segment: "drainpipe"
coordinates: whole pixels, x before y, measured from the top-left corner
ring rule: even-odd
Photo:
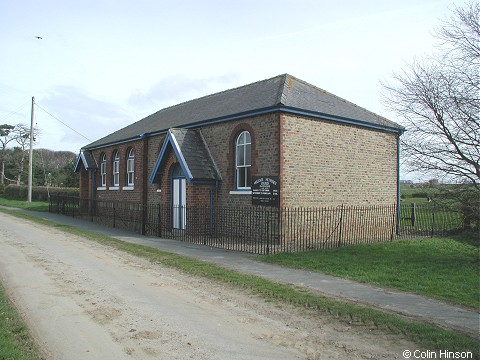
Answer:
[[[400,189],[400,134],[401,136],[400,132],[397,136],[397,210],[396,208],[397,214],[397,227],[396,232],[399,237],[401,231],[400,224],[400,215],[401,217],[400,210],[400,202],[401,198]]]
[[[95,192],[95,177],[96,169],[94,169],[90,171],[91,179],[90,201],[89,211],[91,216],[91,221],[93,221],[94,210]]]
[[[141,134],[139,138],[143,140],[142,159],[143,159],[142,186],[142,209],[143,207],[142,216],[142,225],[141,234],[146,236],[146,227],[147,211],[148,211],[147,207],[148,197],[147,193],[148,181],[148,176],[145,175],[148,173],[148,138],[145,134]]]

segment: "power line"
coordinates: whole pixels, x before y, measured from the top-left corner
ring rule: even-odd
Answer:
[[[50,113],[46,110],[41,107],[38,103],[35,103],[35,105],[53,118],[68,128],[84,138],[85,139],[91,142],[92,142],[92,140],[88,138],[62,121],[55,116]]]
[[[16,114],[21,110],[30,104],[30,102],[27,102],[20,106],[16,109],[10,112],[4,116],[0,118],[0,122],[2,122],[9,117],[14,114]]]

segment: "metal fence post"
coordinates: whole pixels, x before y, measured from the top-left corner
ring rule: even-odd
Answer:
[[[413,203],[411,205],[411,221],[412,227],[415,227],[416,217],[416,205],[417,204]]]
[[[339,248],[341,246],[342,238],[343,224],[344,208],[345,208],[344,204],[342,204],[341,209],[339,224],[339,237],[338,244]]]
[[[396,203],[393,207],[393,217],[392,226],[391,239],[389,240],[393,241],[395,236],[396,230],[394,230],[398,227],[396,223],[398,218],[398,213],[397,206]],[[398,235],[400,235],[399,233]]]
[[[141,231],[141,235],[145,235],[146,233],[146,220],[148,212],[147,207],[149,205],[145,204],[142,204],[142,220]]]
[[[433,204],[432,211],[432,220],[431,237],[435,236],[434,235],[435,223],[435,204]]]
[[[266,227],[267,225],[266,232],[266,254],[268,255],[270,252],[270,230],[270,214],[268,210],[264,209],[264,214],[266,211]]]
[[[162,237],[162,216],[161,212],[162,210],[160,202],[158,205],[157,228],[157,235],[158,237]]]

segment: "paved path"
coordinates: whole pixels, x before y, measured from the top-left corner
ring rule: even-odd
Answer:
[[[385,310],[416,318],[443,327],[459,330],[480,338],[480,313],[454,306],[432,299],[417,295],[368,285],[316,272],[292,269],[276,265],[263,263],[254,259],[254,255],[220,249],[178,241],[140,235],[133,233],[101,226],[90,222],[61,215],[46,213],[28,212],[28,214],[51,220],[55,222],[105,234],[128,242],[140,244],[183,255],[215,264],[247,274],[257,275],[278,282],[309,288],[329,296],[348,300]]]

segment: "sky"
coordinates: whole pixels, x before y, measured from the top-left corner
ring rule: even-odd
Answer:
[[[35,96],[35,123],[40,132],[34,147],[79,152],[81,147],[145,117],[163,108],[206,95],[287,73],[394,121],[400,122],[381,105],[382,82],[390,80],[393,72],[402,70],[415,58],[433,52],[435,43],[432,33],[441,21],[451,16],[451,10],[464,4],[467,0],[335,0],[180,0],[174,1],[152,0],[0,0],[0,124],[30,124],[31,100]]]

